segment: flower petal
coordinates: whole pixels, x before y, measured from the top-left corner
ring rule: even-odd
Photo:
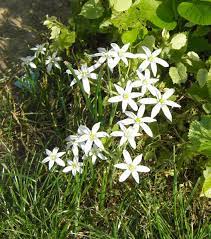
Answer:
[[[175,102],[168,100],[167,101],[166,99],[165,104],[173,107],[180,108],[181,106]]]
[[[141,127],[145,132],[147,134],[151,137],[153,137],[153,134],[150,128],[147,124],[143,123],[140,124]]]
[[[154,76],[156,76],[157,72],[157,66],[155,62],[151,62],[151,68]]]
[[[132,162],[131,156],[130,155],[128,151],[127,150],[123,150],[124,161],[128,164],[131,164]]]
[[[92,128],[92,133],[97,133],[98,129],[99,131],[100,126],[100,122],[99,122],[95,124],[94,124]]]
[[[128,167],[128,165],[124,163],[118,163],[120,164],[115,164],[114,167],[121,169],[127,169]]]
[[[160,104],[156,104],[153,108],[151,114],[152,119],[153,118],[160,112],[161,106]]]
[[[131,172],[129,170],[125,170],[127,171],[123,172],[119,179],[119,182],[123,182],[124,181],[130,176]]]
[[[175,91],[174,89],[167,89],[165,93],[163,94],[162,98],[166,100],[167,99],[173,95]]]
[[[162,105],[162,110],[165,116],[171,121],[172,121],[172,116],[170,111],[168,107],[166,106],[168,105]]]
[[[142,162],[142,156],[144,155],[141,154],[136,157],[135,158],[133,161],[133,164],[137,166],[139,163],[140,165],[141,160]]]
[[[89,95],[90,93],[90,84],[88,78],[82,78],[83,87],[85,92]]]
[[[136,168],[137,171],[140,172],[149,172],[150,170],[148,167],[144,166],[139,166],[139,164]]]
[[[115,96],[108,99],[109,104],[110,103],[114,103],[121,102],[123,100],[122,96],[118,95],[120,96]]]
[[[139,174],[135,171],[131,173],[133,174],[132,175],[136,182],[139,183]]]
[[[164,67],[169,67],[169,64],[164,60],[160,58],[156,57],[154,60],[154,62],[163,66]]]
[[[58,164],[58,165],[64,167],[65,165],[64,161],[62,159],[58,158],[54,161]]]

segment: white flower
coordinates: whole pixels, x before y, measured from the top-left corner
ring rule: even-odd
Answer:
[[[162,59],[157,57],[161,52],[161,49],[156,50],[153,52],[150,51],[150,49],[144,46],[142,46],[142,47],[145,52],[145,54],[137,54],[138,57],[145,59],[141,64],[139,67],[139,71],[143,71],[150,65],[151,68],[154,76],[156,76],[157,72],[157,64],[159,64],[163,66],[163,67],[167,67],[170,65],[167,62]]]
[[[83,159],[85,159],[89,157],[92,159],[92,163],[95,164],[97,158],[101,158],[99,159],[104,160],[108,159],[102,154],[102,149],[97,147],[95,144],[90,151],[89,151],[87,156],[86,153],[83,157]]]
[[[30,50],[35,51],[35,57],[38,57],[39,55],[40,54],[45,55],[46,50],[45,45],[46,44],[37,44],[36,46],[30,49]]]
[[[92,67],[87,67],[87,65],[85,64],[80,67],[82,68],[78,70],[74,70],[74,72],[76,75],[78,79],[78,80],[82,80],[83,87],[85,92],[88,94],[90,94],[90,87],[89,78],[92,79],[96,80],[97,78],[97,74],[93,73],[92,72],[97,68],[96,65],[90,66]],[[74,78],[70,85],[71,86],[73,86],[76,82],[77,84],[77,80],[75,79]],[[66,73],[71,74],[70,70],[67,70]]]
[[[86,155],[91,149],[93,144],[94,144],[98,147],[102,149],[104,149],[104,147],[100,139],[98,138],[107,137],[108,137],[108,135],[107,133],[102,131],[103,132],[98,132],[98,131],[100,127],[100,122],[94,124],[91,130],[88,127],[84,126],[79,126],[82,128],[80,128],[83,134],[79,137],[78,142],[80,143],[85,142],[85,144],[83,148]]]
[[[153,134],[150,128],[146,123],[148,123],[155,122],[156,120],[150,117],[143,117],[145,110],[145,105],[141,105],[136,116],[133,112],[127,111],[125,113],[129,118],[119,121],[118,124],[128,125],[133,124],[133,127],[138,131],[139,131],[139,127],[143,129],[147,135],[148,134],[151,137],[153,137]]]
[[[136,146],[135,137],[142,135],[136,131],[138,130],[134,128],[130,126],[131,127],[126,128],[123,124],[119,124],[119,125],[121,129],[121,131],[115,131],[111,133],[111,136],[117,137],[121,137],[119,146],[121,146],[127,142],[129,142],[129,144],[130,144],[132,148],[136,149]]]
[[[118,64],[121,59],[128,67],[128,62],[127,58],[136,58],[136,55],[132,54],[133,53],[127,52],[127,51],[130,45],[130,43],[126,44],[121,48],[115,43],[111,43],[111,46],[116,54],[116,55],[113,61],[113,68]]]
[[[77,156],[74,156],[73,160],[69,160],[67,161],[68,165],[69,166],[66,166],[63,170],[64,173],[67,173],[71,171],[73,176],[75,176],[77,172],[80,174],[82,173],[82,169],[83,163],[79,162],[79,161]]]
[[[117,55],[115,51],[111,50],[107,50],[104,48],[98,48],[98,53],[96,53],[90,56],[95,57],[100,57],[97,63],[97,64],[102,65],[106,60],[107,62],[107,64],[110,70],[113,71],[114,66],[115,67],[113,58]]]
[[[132,87],[141,87],[142,91],[141,89],[141,92],[143,96],[147,91],[148,90],[149,90],[151,94],[155,95],[156,91],[157,88],[152,85],[159,81],[157,78],[151,78],[150,76],[150,72],[147,68],[145,71],[145,75],[144,75],[138,70],[137,69],[137,74],[139,78],[139,80],[137,80],[132,83]]]
[[[165,93],[162,96],[159,90],[156,91],[156,97],[158,98],[144,98],[140,100],[140,103],[143,104],[155,104],[155,105],[152,110],[151,115],[152,119],[153,118],[160,112],[161,108],[163,112],[166,117],[171,121],[172,121],[172,116],[170,111],[168,107],[169,106],[173,107],[177,107],[177,108],[181,107],[180,105],[170,100],[167,99],[172,96],[174,92],[174,89],[167,89]]]
[[[25,65],[30,67],[36,69],[37,67],[33,61],[35,58],[34,56],[28,56],[26,57],[22,58],[24,57],[20,58],[22,61],[22,66],[24,66]]]
[[[47,61],[46,59],[45,63],[47,67],[47,72],[50,73],[50,70],[51,72],[53,66],[54,66],[59,69],[61,69],[61,68],[58,62],[62,60],[62,59],[61,57],[57,57],[57,52],[54,52],[52,56],[48,56]]]
[[[78,147],[80,147],[80,144],[76,141],[80,138],[79,137],[78,135],[70,135],[65,139],[67,142],[67,149],[71,149],[70,148],[72,145],[72,151],[75,157],[76,156],[80,153],[79,152]]]
[[[122,102],[122,110],[124,113],[126,109],[128,104],[129,104],[131,108],[135,111],[137,111],[138,107],[136,103],[133,99],[134,98],[136,98],[141,96],[143,95],[139,92],[132,92],[131,93],[132,89],[131,81],[128,81],[125,89],[124,89],[118,85],[114,84],[115,87],[119,95],[117,96],[112,97],[107,100],[111,103]]]
[[[139,165],[142,159],[142,154],[138,156],[132,161],[131,157],[128,151],[126,150],[124,150],[123,153],[125,163],[114,164],[116,165],[113,165],[117,168],[125,170],[120,177],[119,180],[121,182],[125,181],[132,173],[132,176],[138,184],[139,182],[139,172],[149,172],[150,170],[149,168],[145,166]]]
[[[55,163],[63,167],[65,166],[65,165],[64,161],[59,157],[61,157],[66,153],[64,152],[59,152],[58,153],[59,149],[60,148],[56,147],[52,150],[54,151],[51,151],[47,149],[46,148],[46,153],[48,156],[41,162],[44,163],[49,162],[49,170],[53,167],[54,163]]]

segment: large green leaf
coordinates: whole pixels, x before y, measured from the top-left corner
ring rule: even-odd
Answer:
[[[204,169],[204,172],[203,172],[205,180],[202,188],[201,196],[205,196],[209,198],[211,198],[211,167],[207,167],[205,171]]]
[[[169,72],[169,74],[174,84],[178,84],[185,83],[187,79],[187,69],[185,65],[184,64],[180,62],[181,63],[178,63],[176,67],[170,67]]]
[[[193,121],[190,126],[188,137],[197,152],[205,155],[209,157],[211,157],[211,116],[204,116],[201,121]]]
[[[154,0],[142,0],[140,4],[141,8],[141,11],[145,18],[150,21],[155,25],[162,29],[164,28],[168,30],[172,30],[176,27],[177,23],[174,18],[174,13],[171,6],[172,6],[171,0],[160,1]]]
[[[132,4],[132,0],[112,0],[112,1],[110,0],[110,4],[116,11],[120,12],[128,10],[131,6]]]
[[[204,2],[198,1],[196,2],[183,2],[178,5],[178,11],[181,16],[193,23],[203,25],[210,25],[211,23],[211,3],[203,1]]]
[[[80,13],[80,15],[81,15],[88,19],[95,19],[99,18],[103,15],[104,11],[104,9],[100,1],[98,0],[90,0],[88,1],[84,4]]]

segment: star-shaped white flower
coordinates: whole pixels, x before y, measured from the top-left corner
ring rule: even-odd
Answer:
[[[96,80],[97,78],[97,74],[92,72],[97,68],[96,66],[97,64],[90,67],[86,67],[88,66],[85,64],[83,64],[79,70],[74,70],[74,72],[76,75],[78,79],[78,80],[82,80],[83,87],[85,92],[88,94],[90,94],[90,86],[89,79],[93,79]],[[71,86],[73,86],[78,81],[75,79],[74,78],[70,85]],[[68,69],[66,72],[67,74],[71,74],[70,70]]]
[[[47,149],[46,148],[46,153],[48,156],[41,162],[44,163],[49,162],[49,170],[53,167],[54,163],[55,163],[63,167],[65,166],[65,164],[63,160],[60,158],[66,153],[64,152],[59,152],[58,153],[59,149],[60,148],[56,147],[52,150],[54,151],[51,151]]]
[[[149,168],[145,166],[139,165],[142,159],[142,154],[138,156],[132,161],[131,157],[128,151],[126,150],[124,150],[123,153],[125,163],[121,163],[113,165],[116,167],[116,168],[125,170],[124,173],[122,173],[119,179],[120,183],[121,182],[125,181],[132,173],[132,176],[138,184],[139,182],[139,173],[142,172],[149,172],[150,170]]]
[[[80,155],[79,154],[79,149],[77,149],[81,146],[80,145],[78,142],[79,136],[77,135],[70,135],[65,139],[67,142],[67,149],[70,149],[71,145],[72,147],[72,151],[74,156]]]
[[[152,110],[151,115],[152,119],[153,118],[160,112],[161,108],[163,112],[166,117],[171,121],[172,121],[172,116],[170,111],[168,107],[168,106],[180,108],[181,107],[179,104],[167,99],[169,98],[173,95],[174,91],[174,89],[167,89],[165,93],[162,96],[159,90],[156,91],[156,98],[142,98],[140,101],[141,104],[155,104],[155,105]]]
[[[135,137],[142,135],[136,131],[138,130],[134,128],[130,126],[131,127],[126,128],[123,124],[119,124],[121,131],[115,131],[111,133],[111,136],[117,137],[121,137],[119,146],[121,146],[127,142],[129,142],[129,143],[133,149],[136,149],[136,146]]]
[[[121,59],[126,65],[127,66],[128,66],[128,62],[127,58],[136,58],[136,55],[132,53],[128,52],[127,51],[130,45],[130,43],[126,44],[121,48],[115,43],[111,43],[111,46],[116,54],[116,55],[113,61],[113,66],[115,67],[119,62]]]
[[[148,123],[155,122],[156,120],[150,117],[143,117],[145,110],[145,105],[141,105],[136,116],[133,112],[129,111],[126,111],[125,114],[129,117],[126,119],[122,120],[118,122],[118,124],[129,125],[133,124],[133,126],[138,132],[140,127],[142,129],[143,129],[147,135],[148,134],[151,137],[153,137],[153,134],[150,128],[146,123]]]
[[[61,69],[61,68],[58,62],[63,60],[62,59],[62,58],[57,56],[57,52],[55,52],[51,55],[53,56],[48,56],[48,57],[45,62],[45,63],[47,67],[47,72],[50,73],[52,69],[53,65],[54,66],[59,69]]]
[[[22,66],[28,66],[34,69],[38,68],[37,67],[33,61],[35,58],[34,56],[29,56],[20,58],[22,61]]]
[[[30,50],[35,51],[35,57],[38,57],[40,54],[45,55],[46,49],[45,44],[37,44],[36,46],[30,49]]]
[[[84,142],[85,143],[83,148],[86,155],[87,154],[90,152],[90,151],[94,143],[98,148],[104,149],[104,147],[100,139],[98,138],[106,137],[110,136],[105,132],[101,131],[102,132],[98,132],[98,131],[100,127],[100,122],[99,122],[95,124],[94,124],[91,130],[88,127],[84,126],[80,126],[83,133],[82,134],[79,138],[78,141],[80,143]]]
[[[90,56],[95,57],[101,57],[98,60],[97,64],[101,65],[105,62],[107,62],[107,64],[110,70],[113,71],[114,66],[115,68],[114,59],[116,55],[117,57],[117,55],[115,51],[111,49],[112,50],[107,50],[104,48],[98,48],[98,53],[96,53]]]
[[[67,161],[68,165],[69,166],[66,166],[63,170],[64,173],[67,173],[71,171],[73,176],[75,176],[77,172],[80,174],[82,173],[82,169],[83,163],[81,162],[79,162],[78,156],[74,156],[73,160],[69,160]]]
[[[152,78],[150,77],[150,73],[149,69],[146,69],[145,71],[145,75],[144,75],[138,70],[136,71],[139,78],[139,80],[137,80],[132,83],[132,87],[141,87],[141,92],[143,96],[147,91],[148,90],[149,90],[151,94],[155,95],[156,91],[157,88],[153,85],[160,80],[156,79],[158,78]]]
[[[101,148],[98,148],[95,144],[90,151],[89,150],[88,155],[85,154],[82,159],[85,159],[89,157],[92,159],[92,162],[94,165],[97,159],[98,158],[102,160],[107,160],[107,158],[103,155],[102,150]]]
[[[154,76],[156,76],[157,72],[157,64],[159,64],[163,66],[164,67],[169,67],[169,65],[166,61],[162,59],[157,57],[161,52],[162,50],[160,49],[156,50],[153,52],[149,51],[151,50],[145,46],[142,46],[142,47],[145,52],[145,54],[137,54],[140,58],[145,59],[141,64],[139,67],[139,71],[143,71],[150,65],[151,68]]]
[[[132,86],[131,81],[128,81],[126,86],[125,89],[124,89],[118,85],[114,84],[115,87],[119,95],[117,96],[112,97],[107,100],[111,103],[122,102],[122,111],[125,112],[127,105],[131,105],[129,106],[135,111],[139,110],[138,109],[138,107],[136,103],[133,99],[142,96],[142,93],[138,92],[132,92]]]

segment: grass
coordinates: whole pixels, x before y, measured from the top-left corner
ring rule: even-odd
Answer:
[[[0,140],[1,144],[0,165],[0,238],[5,239],[43,238],[56,239],[81,238],[106,239],[129,238],[134,239],[138,238],[189,239],[202,239],[211,237],[211,227],[209,223],[209,214],[208,200],[199,197],[201,186],[201,179],[193,175],[184,179],[183,171],[177,170],[177,152],[174,148],[171,159],[165,164],[159,168],[153,167],[153,171],[148,176],[142,176],[140,185],[135,185],[132,179],[122,184],[118,182],[118,172],[111,167],[120,155],[112,153],[112,159],[106,162],[102,162],[94,166],[88,160],[85,165],[83,174],[74,178],[69,174],[62,174],[58,167],[50,172],[41,162],[44,157],[44,149],[57,145],[61,148],[65,148],[63,140],[76,126],[79,119],[86,121],[86,112],[81,112],[73,105],[82,105],[81,99],[77,93],[71,98],[64,81],[58,80],[53,89],[48,85],[43,86],[42,91],[37,94],[24,95],[7,82],[1,82],[0,103],[0,119],[1,125]],[[74,102],[70,110],[71,115],[68,111],[68,100]]]

